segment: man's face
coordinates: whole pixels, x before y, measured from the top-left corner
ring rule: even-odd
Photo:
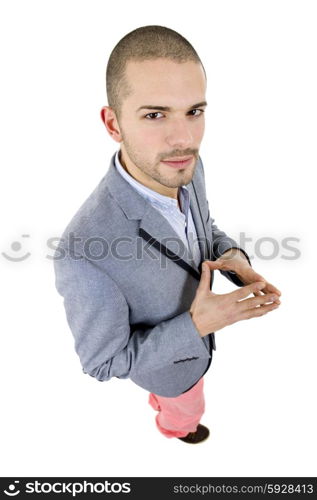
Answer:
[[[157,182],[167,188],[175,188],[189,183],[193,177],[199,153],[199,148],[203,137],[205,122],[204,118],[206,82],[202,66],[194,62],[177,63],[168,59],[158,59],[141,62],[128,62],[126,69],[126,77],[132,90],[132,94],[123,100],[119,125],[121,136],[121,162],[131,171],[138,174],[138,179],[154,188]],[[180,159],[184,157],[191,157],[190,161],[178,168],[169,165],[162,161]],[[159,107],[170,108],[163,110]]]

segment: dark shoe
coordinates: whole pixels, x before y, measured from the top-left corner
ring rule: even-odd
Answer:
[[[197,432],[191,432],[186,435],[186,436],[177,438],[187,443],[196,444],[201,442],[205,440],[209,437],[209,429],[203,425],[199,424],[198,425],[196,431]]]

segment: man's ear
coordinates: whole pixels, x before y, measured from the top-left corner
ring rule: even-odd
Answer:
[[[103,122],[110,136],[117,142],[122,142],[122,137],[118,121],[116,117],[116,115],[113,109],[109,106],[103,106],[100,112],[101,119]]]
[[[105,122],[105,108],[107,107],[102,107],[102,108],[100,112],[101,119],[103,122],[104,124]]]

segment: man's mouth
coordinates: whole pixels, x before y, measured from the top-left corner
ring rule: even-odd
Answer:
[[[185,157],[178,157],[166,160],[163,160],[162,163],[163,163],[170,166],[174,168],[184,168],[186,167],[192,162],[193,156]]]

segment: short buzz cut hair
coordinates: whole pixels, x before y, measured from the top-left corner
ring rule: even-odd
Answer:
[[[115,112],[118,119],[121,117],[121,108],[123,100],[130,95],[132,90],[126,78],[125,72],[128,61],[141,61],[165,58],[181,63],[191,61],[201,64],[206,78],[206,73],[203,65],[197,53],[191,44],[181,35],[177,32],[164,26],[154,25],[147,25],[136,29],[130,32],[121,39],[112,50],[107,64],[106,73],[106,87],[108,104]]]

